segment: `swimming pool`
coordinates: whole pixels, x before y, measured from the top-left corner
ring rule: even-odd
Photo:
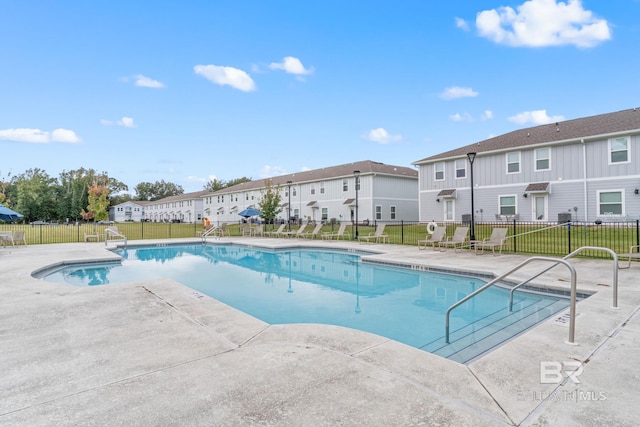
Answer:
[[[444,315],[448,307],[484,284],[482,279],[467,276],[406,269],[361,261],[361,256],[354,253],[313,249],[268,250],[229,244],[190,244],[184,245],[133,247],[116,251],[123,258],[121,263],[72,265],[39,274],[44,280],[80,286],[91,286],[160,278],[169,278],[271,324],[314,323],[338,325],[373,333],[460,361],[467,361],[511,338],[531,326],[568,307],[568,299],[528,292],[516,292],[514,313],[508,313],[508,290],[496,287],[491,288],[453,311],[451,319],[452,345],[443,345]],[[455,356],[466,340],[475,345],[475,350],[468,350],[461,356]],[[524,327],[505,335],[504,330],[513,323],[521,322],[525,318]],[[479,348],[476,343],[485,339],[485,347]]]

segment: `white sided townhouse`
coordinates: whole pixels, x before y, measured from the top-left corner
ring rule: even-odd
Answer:
[[[352,163],[268,178],[272,186],[277,188],[280,193],[282,210],[277,219],[285,221],[289,218],[304,221],[355,221],[357,200],[357,218],[359,223],[378,221],[418,221],[418,171],[408,167],[394,166],[372,161],[361,161]],[[259,210],[259,204],[266,185],[266,180],[256,180],[235,185],[204,196],[204,217],[209,218],[212,224],[233,223],[243,220],[239,213],[250,206]]]
[[[522,129],[413,162],[419,169],[419,199],[420,221],[463,221],[471,219],[472,207],[475,221],[489,221],[518,219],[525,221],[611,221],[640,219],[640,107],[626,110]]]
[[[203,221],[203,197],[213,193],[209,190],[204,190],[200,191],[167,197],[159,200],[146,202],[144,216],[145,220],[153,222],[171,222],[194,223],[199,223]]]

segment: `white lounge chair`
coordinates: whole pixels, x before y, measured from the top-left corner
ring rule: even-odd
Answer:
[[[382,242],[383,243],[388,243],[388,235],[384,233],[385,227],[386,224],[382,223],[377,225],[375,232],[371,233],[366,236],[360,236],[359,239],[362,242],[366,242],[368,243],[373,240],[376,243]]]
[[[284,231],[285,226],[286,228],[286,224],[283,223],[282,225],[281,223],[277,230],[275,230],[269,231],[264,233],[265,236],[272,237],[279,237]]]
[[[297,237],[301,235],[305,230],[307,225],[306,224],[302,224],[297,230],[294,230],[281,233],[282,237]]]
[[[632,260],[640,260],[640,245],[634,245],[636,246],[631,246],[628,253],[624,254],[618,254],[618,258],[627,258],[628,262],[627,266],[618,266],[619,269],[627,269],[631,267]]]
[[[454,252],[457,252],[464,247],[467,242],[467,236],[469,231],[469,227],[464,226],[460,226],[455,229],[453,236],[439,243],[438,246],[445,251],[452,246],[454,248]]]
[[[499,248],[499,254],[501,254],[504,244],[505,246],[506,236],[508,229],[506,228],[494,228],[490,237],[481,241],[474,241],[473,244],[475,248],[475,252],[477,256],[479,249],[482,254],[485,249],[491,249],[494,256],[496,255],[496,248]]]
[[[296,236],[299,238],[308,238],[313,239],[317,237],[322,227],[322,223],[320,222],[321,223],[317,223],[313,230],[310,232],[305,232]]]
[[[322,233],[322,238],[325,240],[332,240],[335,238],[336,240],[343,239],[350,239],[351,237],[350,233],[346,232],[347,223],[341,223],[337,231],[335,232],[328,232]]]
[[[436,227],[427,239],[418,240],[418,248],[419,250],[428,248],[427,246],[431,245],[433,250],[436,250],[436,245],[443,241],[446,237],[446,227]]]

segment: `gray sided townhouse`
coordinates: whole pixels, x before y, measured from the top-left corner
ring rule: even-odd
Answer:
[[[570,220],[577,221],[616,221],[640,219],[640,107],[626,110],[522,129],[422,159],[413,163],[419,167],[419,199],[420,221],[462,221],[471,219],[472,182],[471,171],[473,169],[473,213],[475,221],[511,220],[553,222]],[[476,153],[472,164],[468,153]]]
[[[213,193],[208,190],[188,193],[168,197],[154,201],[144,202],[144,219],[153,222],[166,222],[177,221],[185,223],[200,223],[203,219],[203,198],[206,195]]]
[[[355,221],[356,211],[356,196],[358,203],[358,222],[418,221],[418,170],[407,167],[395,166],[372,161],[360,161],[352,163],[268,178],[272,186],[280,192],[282,210],[277,219],[285,221],[290,217],[304,222],[315,221]],[[266,180],[254,180],[223,189],[204,196],[204,217],[208,217],[212,224],[233,223],[242,220],[238,213],[249,207],[259,209],[259,204],[266,185]],[[356,179],[360,183],[356,191]]]

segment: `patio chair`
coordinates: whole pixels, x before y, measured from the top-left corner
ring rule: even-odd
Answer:
[[[443,241],[446,237],[446,227],[436,227],[433,231],[433,233],[429,235],[429,238],[421,240],[418,240],[418,250],[426,249],[430,244],[433,250],[436,250],[436,245]]]
[[[264,236],[265,234],[264,228],[262,224],[258,224],[260,225],[255,225],[251,230],[250,234],[255,237],[260,236]]]
[[[281,233],[281,236],[286,237],[297,237],[299,236],[305,231],[307,224],[303,224],[296,230],[294,230]]]
[[[444,251],[451,247],[454,249],[454,253],[456,253],[461,249],[467,244],[467,236],[469,231],[469,227],[465,226],[458,226],[455,230],[453,236],[437,244]]]
[[[619,269],[627,269],[631,267],[632,260],[640,260],[640,245],[634,245],[636,246],[631,246],[628,253],[622,254],[618,254],[618,258],[627,258],[628,262],[627,266],[618,266]]]
[[[494,256],[496,255],[496,248],[499,248],[499,254],[501,254],[503,247],[505,243],[506,237],[508,230],[507,228],[494,228],[490,237],[481,241],[474,241],[473,244],[475,248],[475,252],[477,256],[479,249],[482,254],[485,249],[491,249]]]
[[[310,232],[305,232],[298,235],[296,236],[299,238],[308,238],[313,239],[317,237],[323,225],[321,222],[320,222],[315,225],[314,229]]]
[[[369,243],[372,239],[376,243],[382,242],[383,243],[388,243],[388,235],[384,233],[385,227],[386,224],[382,223],[377,225],[375,232],[371,233],[367,236],[360,236],[359,239],[361,242],[365,242]]]
[[[264,235],[270,237],[278,237],[284,232],[284,228],[285,228],[287,224],[283,224],[285,223],[281,224],[280,225],[277,230],[267,231],[269,232],[264,232]]]
[[[335,238],[336,240],[343,239],[343,238],[350,239],[351,237],[350,233],[346,232],[347,223],[341,223],[337,231],[335,232],[328,232],[322,233],[322,239],[327,240],[332,240]]]
[[[13,231],[12,234],[12,244],[15,245],[18,243],[22,242],[22,244],[26,246],[27,244],[25,235],[25,231]]]

